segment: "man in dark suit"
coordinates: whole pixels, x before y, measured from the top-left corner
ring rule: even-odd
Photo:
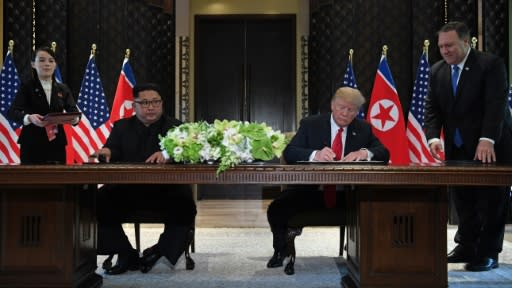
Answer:
[[[165,256],[173,266],[185,250],[190,239],[190,232],[194,224],[196,212],[196,208],[190,185],[173,185],[149,184],[147,185],[105,185],[99,191],[97,201],[98,229],[98,254],[118,254],[118,260],[116,266],[106,269],[106,273],[111,275],[124,273],[128,270],[136,270],[140,268],[143,272],[148,272],[160,257]],[[182,122],[163,115],[162,102],[158,87],[154,84],[135,85],[133,90],[136,115],[115,122],[112,131],[103,148],[97,151],[94,156],[103,158],[107,162],[127,162],[164,163],[165,159],[160,149],[158,135],[165,135],[170,128],[177,126]],[[144,251],[142,260],[132,247],[121,225],[124,218],[140,208],[164,210],[168,211],[164,231],[160,236],[158,243]]]
[[[284,151],[283,156],[287,163],[291,164],[301,161],[357,161],[372,160],[389,162],[389,152],[374,135],[370,125],[366,122],[356,118],[358,111],[365,100],[360,91],[349,87],[342,87],[337,90],[331,101],[331,109],[332,113],[312,116],[303,119],[297,132]],[[286,238],[288,220],[297,213],[314,209],[344,208],[344,196],[343,191],[338,191],[331,185],[320,187],[312,185],[291,188],[286,190],[270,204],[267,213],[268,219],[273,235],[273,242],[274,254],[267,264],[269,268],[279,267],[283,265],[284,258],[288,256]]]
[[[469,161],[478,161],[482,163],[512,162],[512,119],[507,104],[507,79],[505,66],[502,60],[496,56],[471,49],[469,43],[469,28],[462,22],[450,22],[442,27],[438,33],[438,46],[443,59],[432,66],[429,92],[426,103],[425,120],[426,135],[434,158],[445,148],[446,160]],[[509,187],[453,187],[452,193],[459,220],[458,230],[455,237],[456,248],[448,254],[448,263],[466,263],[465,269],[471,271],[487,271],[498,267],[498,255],[502,250],[505,222],[508,207]],[[446,144],[444,148],[439,139],[443,128]]]

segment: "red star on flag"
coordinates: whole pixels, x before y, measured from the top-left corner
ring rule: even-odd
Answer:
[[[397,117],[397,109],[395,103],[385,99],[375,103],[378,105],[374,105],[371,114],[371,121],[374,126],[378,129],[382,131],[386,131],[395,126]]]
[[[405,122],[402,113],[402,109],[390,70],[387,64],[386,57],[383,55],[376,75],[369,105],[369,113],[367,113],[368,120],[371,124],[374,133],[390,152],[390,162],[393,164],[409,164],[409,157],[407,140],[405,132]]]

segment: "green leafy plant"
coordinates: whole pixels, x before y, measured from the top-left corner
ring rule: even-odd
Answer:
[[[215,120],[213,124],[202,121],[201,122],[185,123],[168,131],[166,135],[160,137],[160,148],[166,152],[174,162],[187,163],[212,163],[217,162],[219,165],[217,173],[223,172],[229,168],[241,163],[250,163],[256,160],[261,160],[266,161],[271,160],[275,157],[280,157],[288,142],[284,134],[279,131],[275,131],[264,123],[254,123],[237,121],[219,120]]]

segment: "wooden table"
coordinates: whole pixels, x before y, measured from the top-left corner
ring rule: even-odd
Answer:
[[[359,188],[349,195],[347,251],[348,274],[341,280],[344,287],[447,287],[446,244],[446,228],[447,218],[446,185],[512,185],[512,166],[472,165],[466,164],[429,166],[333,165],[290,165],[268,164],[241,165],[220,175],[216,175],[216,166],[208,165],[89,164],[78,165],[0,165],[0,287],[99,287],[102,283],[101,277],[94,272],[96,267],[96,224],[94,214],[94,194],[90,188],[100,183],[147,183],[247,184],[356,184]]]

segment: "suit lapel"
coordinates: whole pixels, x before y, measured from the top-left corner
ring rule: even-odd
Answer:
[[[451,110],[456,100],[456,97],[454,96],[451,82],[452,76],[451,65],[450,65],[443,61],[443,65],[440,69],[439,73],[441,81],[440,82],[442,86],[440,87],[439,88],[443,96],[440,100],[450,110]]]
[[[332,146],[331,139],[332,138],[331,133],[331,126],[330,121],[331,117],[331,113],[328,113],[322,122],[322,127],[319,127],[322,129],[319,129],[320,133],[321,133],[320,138],[322,141],[323,146],[327,146],[330,147]]]
[[[463,68],[460,73],[456,94],[457,94],[456,101],[458,101],[458,100],[462,94],[462,90],[463,90],[465,86],[465,82],[470,83],[470,77],[472,69],[473,64],[474,66],[475,58],[475,51],[471,50],[465,63]]]
[[[351,123],[347,128],[347,132],[345,144],[344,153],[345,155],[358,149],[359,148],[356,148],[360,146],[359,141],[359,132],[357,119],[354,119]]]
[[[51,102],[50,106],[52,111],[60,111],[64,109],[63,104],[63,94],[56,81],[53,81],[52,84],[51,98]]]
[[[48,103],[47,98],[46,100],[46,95],[43,88],[41,84],[38,80],[34,80],[34,84],[33,88],[35,100],[39,103],[38,106],[45,110],[43,111],[48,111],[50,108],[51,103]]]

